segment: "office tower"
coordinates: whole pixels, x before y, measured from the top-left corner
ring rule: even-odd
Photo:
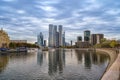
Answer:
[[[62,45],[65,46],[65,33],[64,31],[62,38],[63,38],[62,43],[63,41]]]
[[[71,47],[73,45],[73,41],[71,39],[70,44],[71,42]]]
[[[53,46],[56,47],[57,41],[56,43],[57,39],[57,25],[54,25],[53,32],[53,36],[54,34],[53,39]]]
[[[91,45],[92,45],[98,44],[102,41],[100,40],[104,38],[104,35],[102,34],[92,34],[91,37]]]
[[[49,43],[49,47],[53,47],[53,40],[54,36],[53,38],[54,35],[53,34],[54,30],[53,32],[54,26],[53,24],[49,24],[49,41],[48,39]]]
[[[98,35],[94,34],[91,34],[91,45],[95,45],[97,43],[97,39],[96,36]]]
[[[45,39],[44,42],[44,47],[48,46],[46,45],[47,41]]]
[[[59,47],[59,32],[57,32],[56,35],[56,47]]]
[[[66,45],[65,44],[65,31],[63,34],[63,30],[62,27],[63,29],[62,25],[59,25],[57,29],[57,25],[49,24],[49,41],[48,39],[49,43],[49,47],[58,47]]]
[[[44,38],[42,32],[40,32],[40,33],[37,37],[37,42],[39,47],[42,47],[44,44],[43,40]]]
[[[88,30],[84,31],[84,41],[90,41],[90,32],[91,31]]]
[[[62,29],[62,25],[59,25],[59,46],[63,46],[62,43],[62,32],[63,34]]]
[[[77,42],[82,41],[82,36],[78,36],[77,38]]]
[[[101,39],[105,38],[104,37],[104,34],[97,34],[97,44],[100,44],[101,43]]]

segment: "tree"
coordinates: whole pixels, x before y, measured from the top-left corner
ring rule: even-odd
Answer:
[[[100,40],[100,43],[106,42],[107,41],[106,38],[104,38]]]
[[[10,43],[9,46],[11,48],[16,48],[16,44],[14,43]]]
[[[114,39],[112,42],[111,40],[110,46],[113,48],[117,46],[118,44]]]

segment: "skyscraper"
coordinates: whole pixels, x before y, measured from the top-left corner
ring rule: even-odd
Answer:
[[[62,29],[63,28],[62,25],[59,25],[59,46],[63,46],[62,42],[63,38],[62,40],[62,32],[63,34]]]
[[[88,30],[84,31],[84,41],[90,41],[90,32],[91,31]]]
[[[49,43],[49,47],[58,47],[66,45],[65,44],[65,32],[63,33],[62,25],[59,25],[57,28],[57,25],[49,24],[49,41],[48,39]]]
[[[62,46],[66,46],[65,43],[66,45],[65,40],[65,33],[64,31],[62,38],[63,38],[62,42]]]
[[[97,34],[97,44],[100,44],[101,43],[101,39],[105,38],[104,37],[104,34]]]
[[[47,41],[45,39],[44,42],[44,47],[48,46],[46,45]]]
[[[54,33],[53,28],[54,30],[54,25],[53,24],[49,24],[49,47],[53,47],[53,43],[54,39],[53,41],[54,37],[52,36],[54,36],[53,31]]]
[[[99,44],[100,44],[102,38],[103,39],[104,38],[104,34],[92,34],[91,37],[91,43],[92,45]]]
[[[97,39],[96,36],[98,35],[94,34],[91,34],[91,45],[95,45],[97,43]]]
[[[82,36],[78,36],[77,38],[77,42],[82,41]]]
[[[59,47],[59,32],[57,32],[56,35],[56,47]]]
[[[53,46],[56,47],[57,41],[56,43],[57,39],[57,25],[54,25],[53,32],[53,36],[54,34],[53,39]]]
[[[37,43],[39,47],[45,46],[44,45],[44,38],[42,32],[40,32],[40,33],[37,37]]]

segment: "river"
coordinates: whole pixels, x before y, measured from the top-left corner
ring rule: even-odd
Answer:
[[[55,50],[45,51],[43,52],[39,51],[32,53],[13,53],[2,55],[0,55],[0,80],[99,80],[103,74],[110,60],[109,61],[109,56],[100,52],[84,50],[66,49],[57,49]]]

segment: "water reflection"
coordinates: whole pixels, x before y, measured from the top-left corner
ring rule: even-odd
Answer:
[[[45,53],[41,52],[38,52],[37,57],[37,65],[38,63],[41,67],[43,63],[43,54]]]
[[[83,78],[83,76],[85,80],[99,80],[99,79],[102,75],[105,70],[105,69],[107,66],[109,61],[109,57],[107,55],[99,53],[95,51],[80,50],[68,49],[57,49],[55,50],[51,50],[47,52],[39,52],[37,55],[37,62],[41,67],[39,68],[47,68],[47,70],[46,70],[48,75],[51,76],[52,79],[50,80],[53,80],[53,76],[55,79],[56,80],[60,78],[68,80],[71,79],[76,79],[78,80]]]
[[[16,61],[20,59],[20,60],[23,59],[24,61],[28,59],[25,59],[31,54],[25,53],[9,53],[11,54],[7,53],[5,54],[0,54],[0,73],[2,73],[4,71],[8,64],[11,59],[12,62],[12,60]]]
[[[84,64],[84,67],[89,69],[93,66],[91,65],[99,65],[104,63],[109,60],[108,59],[107,57],[106,59],[107,54],[106,56],[103,54],[96,53],[95,51],[91,51],[81,50],[74,50],[76,51],[76,55],[78,62],[79,65],[80,63]]]
[[[9,61],[9,60],[8,56],[4,56],[0,55],[0,73],[5,69]]]
[[[48,56],[49,60],[49,69],[48,67],[49,72],[48,70],[49,75],[54,75],[56,72],[61,73],[63,72],[63,68],[65,65],[65,50],[63,49],[60,50],[58,49],[54,51],[49,51],[49,58]]]

